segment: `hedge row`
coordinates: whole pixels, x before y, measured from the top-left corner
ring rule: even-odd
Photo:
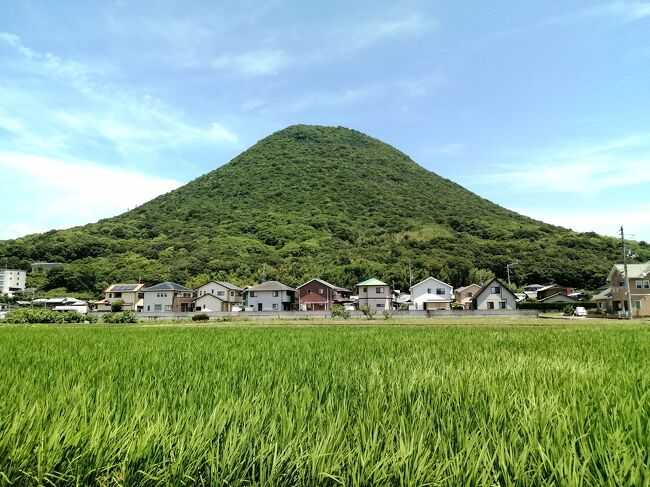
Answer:
[[[575,303],[557,302],[553,303],[533,302],[521,302],[523,303],[518,303],[517,308],[520,309],[524,309],[546,311],[563,311],[566,307],[568,305],[572,306],[574,309],[579,306],[588,309],[593,309],[597,308],[597,303],[593,302],[579,302]]]

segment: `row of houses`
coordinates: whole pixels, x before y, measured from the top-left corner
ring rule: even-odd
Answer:
[[[350,308],[366,307],[378,311],[406,308],[414,310],[450,309],[454,302],[466,309],[516,309],[518,301],[535,300],[542,303],[577,303],[587,297],[571,288],[554,284],[547,285],[531,284],[524,286],[523,293],[514,293],[496,277],[482,285],[474,284],[454,289],[451,285],[433,277],[429,277],[410,287],[409,293],[398,293],[388,284],[374,278],[358,283],[353,291],[317,278],[312,279],[295,288],[277,281],[267,281],[254,286],[242,288],[224,281],[211,281],[195,290],[172,282],[164,282],[149,287],[144,284],[118,283],[110,285],[104,292],[104,298],[89,305],[99,311],[110,311],[113,301],[121,300],[125,309],[152,313],[260,311],[329,311],[337,304]],[[602,311],[613,314],[624,314],[630,311],[633,317],[650,317],[650,262],[627,265],[628,282],[624,278],[625,270],[622,264],[614,264],[607,278],[607,282],[593,299]],[[26,271],[12,269],[0,269],[0,294],[19,294],[25,290]],[[39,305],[60,309],[79,309],[88,303],[72,298],[45,298],[31,302],[19,302],[19,305]]]
[[[401,307],[417,310],[451,309],[453,303],[456,299],[465,309],[515,309],[518,298],[499,279],[494,278],[482,286],[475,284],[454,290],[451,285],[430,276],[410,288],[410,294],[396,294],[390,285],[374,278],[358,283],[355,287],[356,295],[349,289],[334,285],[322,279],[314,278],[295,288],[277,281],[267,281],[244,289],[225,281],[211,281],[195,290],[173,282],[164,282],[149,287],[142,284],[117,283],[111,285],[105,290],[103,299],[92,304],[99,311],[109,311],[116,300],[122,301],[122,308],[149,313],[218,312],[248,311],[253,312],[282,311],[331,311],[334,305],[360,309],[366,307],[374,311],[388,311]]]

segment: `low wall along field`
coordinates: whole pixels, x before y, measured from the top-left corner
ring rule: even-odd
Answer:
[[[646,324],[611,323],[591,325],[549,320],[512,325],[422,326],[147,326],[140,325],[0,326],[0,476],[2,484],[41,485],[577,485],[648,485],[650,474],[648,463],[650,418],[650,327]]]

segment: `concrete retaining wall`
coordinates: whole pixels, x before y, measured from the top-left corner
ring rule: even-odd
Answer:
[[[538,312],[534,310],[438,310],[432,311],[412,310],[392,311],[392,318],[411,318],[415,319],[434,318],[475,318],[498,317],[523,317],[527,318],[536,317]],[[281,312],[210,312],[206,313],[211,319],[228,318],[248,320],[258,320],[281,319],[289,320],[312,319],[327,320],[332,318],[329,311],[297,311]],[[152,313],[142,312],[138,314],[141,321],[158,320],[191,320],[193,313]],[[351,319],[364,319],[364,315],[358,311],[351,311]],[[384,319],[381,313],[376,313],[375,320]]]

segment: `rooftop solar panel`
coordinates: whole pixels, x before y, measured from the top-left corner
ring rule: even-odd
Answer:
[[[137,285],[115,285],[112,290],[115,291],[132,291],[136,289],[137,287]]]

